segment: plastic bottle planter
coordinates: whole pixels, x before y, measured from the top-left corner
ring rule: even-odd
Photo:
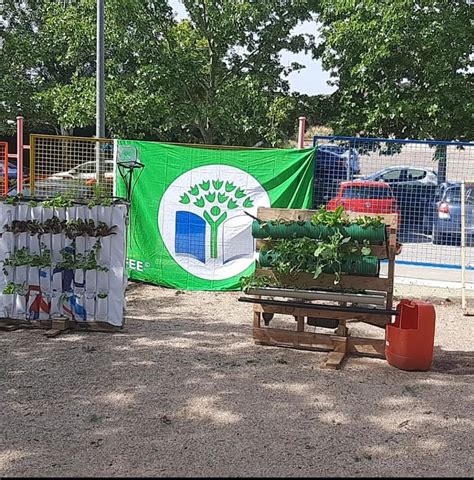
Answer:
[[[44,294],[50,295],[51,293],[51,284],[52,268],[50,267],[41,267],[39,270],[39,288],[41,293]]]
[[[13,279],[14,283],[23,285],[27,284],[28,280],[28,268],[29,267],[21,265],[23,266],[17,266],[13,268]]]
[[[348,274],[353,274],[365,276],[378,276],[380,269],[380,262],[378,257],[372,256],[352,256],[345,259],[342,263],[342,271]]]
[[[254,220],[252,224],[252,237],[261,239],[266,238],[276,239],[285,238],[295,238],[304,236],[306,222],[296,222],[289,224],[285,224],[259,223],[258,221]]]
[[[96,305],[95,320],[101,322],[107,321],[108,315],[108,296],[105,297],[100,294],[98,294],[96,298]]]
[[[41,215],[41,221],[44,223],[46,220],[53,219],[51,218],[55,215],[54,214],[53,208],[47,207],[42,207],[37,207],[42,209]],[[40,221],[40,219],[38,218],[34,218],[39,221]]]
[[[15,235],[11,232],[5,232],[0,223],[0,265],[8,274],[0,273],[0,313],[11,318],[38,320],[50,318],[57,315],[66,315],[74,321],[102,321],[117,326],[123,326],[123,295],[127,279],[125,265],[125,221],[127,209],[125,205],[99,206],[91,208],[84,205],[77,205],[73,207],[34,207],[26,202],[18,205],[2,204],[0,208],[0,221],[10,225],[13,220],[45,222],[55,216],[60,220],[76,220],[80,218],[85,221],[92,219],[95,223],[104,222],[108,225],[116,225],[115,234],[105,237],[78,236],[75,240],[67,238],[65,233],[32,235],[28,232]],[[97,252],[96,263],[108,271],[75,269],[71,272],[59,269],[54,273],[56,264],[64,261],[63,252],[85,255],[92,250],[99,239],[101,247]],[[31,255],[40,254],[47,250],[51,252],[51,266],[43,267],[35,267],[26,265],[13,267],[3,265],[4,261],[22,247],[26,248]],[[1,293],[9,282],[19,284],[28,295],[10,294]]]
[[[16,239],[15,246],[15,250],[19,250],[23,248],[28,248],[29,234],[27,233],[20,233],[15,235],[15,241]]]
[[[74,294],[77,295],[83,295],[85,292],[85,284],[86,270],[84,269],[75,269],[74,272]]]
[[[87,321],[87,317],[85,309],[85,303],[86,299],[84,293],[80,294],[75,294],[74,297],[74,306],[72,307],[74,312],[74,320],[77,322],[83,322]]]
[[[67,207],[63,210],[65,210],[65,219],[68,221],[72,221],[77,219],[77,207],[75,206],[70,206],[72,207]]]
[[[361,241],[364,240],[368,240],[371,244],[375,244],[382,243],[386,241],[386,229],[384,224],[378,227],[363,227],[359,225],[351,225],[347,227],[343,227],[342,232],[345,237],[350,237],[355,240]]]
[[[65,246],[65,236],[61,233],[57,234],[51,234],[51,255],[53,266],[63,260],[63,256],[61,252]]]
[[[30,292],[28,299],[27,312],[27,316],[30,321],[46,320],[50,319],[50,300],[48,296],[41,293],[34,293]]]
[[[12,222],[15,218],[16,207],[12,205],[10,205],[2,204],[0,210],[0,232],[4,232],[5,230],[5,225],[8,225],[12,223]]]
[[[89,294],[94,295],[97,290],[97,271],[95,270],[86,270],[85,275],[85,290],[87,294]]]
[[[81,219],[85,221],[87,221],[89,217],[88,218],[88,213],[89,209],[87,205],[77,205],[75,208],[75,215],[76,215],[75,219]]]
[[[87,321],[91,321],[95,320],[95,307],[96,303],[95,298],[95,294],[93,293],[88,293],[87,290],[84,296],[84,306],[86,314],[86,319]]]
[[[13,309],[12,318],[19,319],[26,319],[27,317],[27,302],[26,295],[16,294],[14,294],[14,302]]]
[[[5,232],[1,235],[0,240],[0,258],[4,259],[5,258],[11,256],[12,254],[15,249],[15,237],[13,233],[11,232]]]
[[[31,215],[31,211],[30,213],[31,208],[29,204],[27,203],[20,203],[15,206],[15,220],[24,221],[29,220]]]
[[[50,299],[51,304],[50,309],[50,316],[51,318],[55,316],[59,315],[62,309],[61,304],[61,293],[59,292],[53,292]]]
[[[371,276],[378,276],[380,269],[380,262],[378,258],[374,256],[358,256],[354,255],[347,258],[342,262],[341,271],[347,274]],[[262,250],[259,254],[259,263],[261,267],[272,267],[279,256],[270,250]],[[325,268],[322,272],[330,274],[335,272],[331,269]]]
[[[66,220],[66,208],[64,207],[54,207],[52,208],[53,214],[53,216],[56,216],[60,221],[65,220]]]
[[[0,293],[1,309],[0,314],[2,318],[13,318],[13,308],[15,300],[15,294],[8,294],[2,293],[1,295]]]
[[[363,227],[359,225],[341,226],[330,226],[322,224],[314,224],[310,221],[302,222],[296,222],[285,224],[259,223],[256,219],[252,225],[252,234],[254,238],[264,239],[265,238],[275,239],[286,238],[299,238],[306,237],[314,239],[326,239],[338,232],[339,232],[345,237],[350,237],[358,241],[369,240],[371,244],[383,243],[386,239],[386,233],[385,224],[378,227]]]
[[[28,269],[28,285],[31,286],[36,287],[39,291],[40,278],[39,267],[30,266]]]
[[[34,207],[30,207],[30,220],[37,221],[41,223],[43,220],[43,211],[46,209],[42,206],[36,206]]]
[[[32,254],[40,254],[41,250],[40,240],[40,236],[38,235],[34,235],[26,234],[27,236],[27,242],[26,240],[28,251]],[[26,235],[24,234],[19,234],[22,235]]]

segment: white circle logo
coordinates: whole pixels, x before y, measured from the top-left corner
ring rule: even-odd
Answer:
[[[256,216],[258,207],[271,207],[269,195],[254,177],[240,169],[224,165],[209,165],[191,170],[178,177],[166,190],[161,200],[158,215],[158,227],[167,250],[176,262],[188,272],[202,279],[211,280],[225,280],[243,272],[254,262],[254,240],[251,232],[252,218],[244,212]]]

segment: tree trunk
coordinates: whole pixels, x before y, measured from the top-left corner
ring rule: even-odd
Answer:
[[[445,183],[447,176],[447,145],[437,145],[434,155],[434,159],[438,162],[438,184]]]

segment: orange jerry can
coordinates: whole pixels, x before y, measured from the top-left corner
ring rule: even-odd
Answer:
[[[433,305],[421,301],[401,300],[397,307],[397,313],[395,322],[386,326],[386,334],[385,355],[389,364],[403,370],[410,370],[426,371],[430,369],[433,358],[436,313]]]

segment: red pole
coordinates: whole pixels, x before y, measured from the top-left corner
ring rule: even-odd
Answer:
[[[299,117],[299,124],[298,143],[298,149],[303,149],[304,147],[304,137],[306,126],[306,117]]]
[[[23,139],[24,123],[24,119],[22,116],[18,116],[17,119],[17,193],[23,193],[23,155],[24,151]]]

